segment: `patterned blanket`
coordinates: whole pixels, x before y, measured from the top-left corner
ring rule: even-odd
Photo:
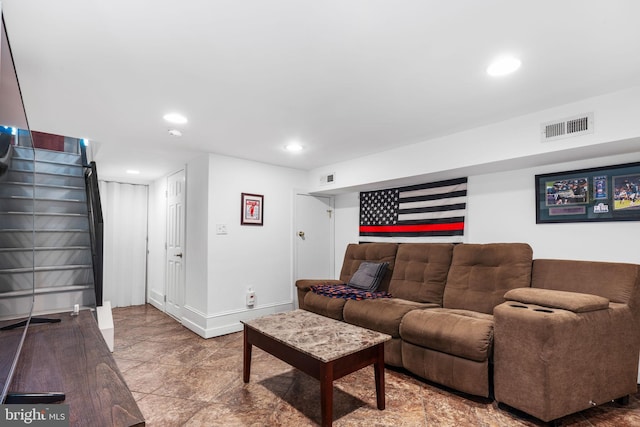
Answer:
[[[319,284],[310,286],[311,291],[317,294],[333,298],[340,298],[356,300],[383,298],[392,298],[391,294],[385,291],[380,291],[372,292],[354,288],[344,284]]]

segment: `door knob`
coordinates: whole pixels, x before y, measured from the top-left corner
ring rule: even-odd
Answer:
[[[299,231],[298,234],[299,237],[304,238],[305,236],[305,235],[304,231]]]
[[[183,254],[181,253],[179,253],[174,256],[182,258]]]

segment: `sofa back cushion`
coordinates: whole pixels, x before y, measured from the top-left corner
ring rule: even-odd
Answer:
[[[422,303],[435,303],[442,307],[444,290],[452,257],[454,244],[448,243],[407,243],[399,245],[395,260],[395,264],[389,287],[389,292],[394,297]]]
[[[346,249],[344,259],[340,276],[340,280],[345,283],[349,283],[353,275],[357,272],[360,265],[363,261],[367,261],[377,263],[384,262],[388,263],[387,269],[378,287],[378,291],[387,291],[389,287],[389,283],[394,267],[396,253],[399,245],[395,243],[365,243],[363,244],[349,244]]]
[[[531,283],[532,258],[533,254],[530,245],[523,243],[493,243],[489,244],[459,244],[454,247],[452,262],[448,275],[444,293],[443,307],[448,308],[469,310],[489,314],[493,314],[494,307],[504,302],[504,294],[511,289],[525,287],[529,287]]]
[[[532,282],[532,287],[597,295],[604,297],[615,303],[622,303],[637,306],[638,302],[640,282],[640,265],[609,262],[544,259],[537,259],[533,261]]]

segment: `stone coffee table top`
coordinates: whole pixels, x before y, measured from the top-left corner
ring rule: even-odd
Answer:
[[[268,315],[257,319],[241,322],[247,326],[254,329],[271,338],[323,362],[328,362],[384,342],[390,340],[392,336],[339,321],[304,310],[298,309],[293,311]]]

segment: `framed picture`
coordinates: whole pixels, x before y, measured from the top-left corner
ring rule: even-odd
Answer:
[[[536,223],[554,223],[604,221],[640,221],[640,163],[629,163],[610,166],[539,175],[535,176],[536,194]]]
[[[263,225],[264,209],[264,196],[255,194],[241,193],[241,225],[256,225],[261,226]]]

